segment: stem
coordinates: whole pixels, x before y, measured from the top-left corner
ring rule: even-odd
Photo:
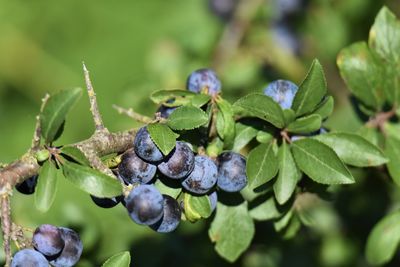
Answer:
[[[377,114],[369,120],[366,124],[367,127],[376,128],[378,128],[385,136],[386,134],[386,132],[384,128],[384,124],[393,117],[396,113],[395,109],[393,109],[391,110],[386,112],[382,112]]]
[[[143,115],[140,114],[134,111],[133,110],[132,108],[126,109],[122,107],[115,105],[113,105],[113,108],[116,109],[119,114],[123,114],[139,122],[147,124],[154,122],[155,120],[147,116]]]
[[[285,140],[290,144],[292,142],[289,136],[287,131],[285,130],[281,131],[280,133],[284,140]]]
[[[3,236],[3,244],[6,262],[5,263],[5,267],[6,267],[10,266],[12,254],[11,256],[11,242],[10,244],[11,238],[12,227],[11,216],[11,212],[9,194],[6,193],[1,196],[1,225]]]
[[[94,90],[90,79],[89,72],[86,67],[84,63],[83,64],[83,68],[85,80],[86,85],[90,103],[90,110],[92,114],[94,121],[96,131],[107,131],[107,130],[104,125],[98,108],[96,95]]]
[[[36,116],[36,122],[34,134],[32,141],[31,149],[35,149],[39,147],[40,146],[41,136],[41,128],[40,115],[43,111],[46,104],[50,96],[51,95],[47,94],[42,98],[42,102],[39,115]]]

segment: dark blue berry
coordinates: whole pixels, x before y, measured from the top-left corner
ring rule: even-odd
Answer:
[[[205,194],[216,184],[218,171],[216,164],[209,158],[205,156],[195,156],[195,161],[193,170],[186,179],[182,182],[182,186],[187,190],[194,193],[199,194]]]
[[[58,257],[50,262],[51,265],[55,267],[71,267],[75,265],[79,260],[83,249],[83,245],[78,234],[74,231],[68,228],[59,227],[60,232],[65,244],[63,249]]]
[[[148,162],[154,163],[157,162],[161,161],[164,157],[162,153],[158,148],[151,138],[150,135],[147,130],[147,126],[140,128],[136,134],[134,141],[134,149],[137,155],[142,159]]]
[[[118,172],[120,176],[126,184],[143,183],[147,183],[151,181],[155,175],[157,170],[156,166],[150,163],[147,163],[137,156],[134,150],[130,149],[122,155],[121,162],[118,167]]]
[[[156,223],[162,218],[163,214],[163,197],[159,191],[152,185],[140,185],[133,189],[125,199],[127,209],[130,216],[132,220],[138,224],[143,225],[151,225]]]
[[[209,69],[199,69],[191,73],[187,80],[187,88],[188,90],[193,92],[198,93],[204,92],[212,96],[219,94],[221,90],[221,83],[216,74],[213,70]]]
[[[214,192],[208,195],[211,205],[211,211],[214,211],[216,208],[218,199],[217,194],[217,193],[215,190]]]
[[[264,94],[271,97],[274,101],[278,103],[283,109],[289,109],[291,106],[296,93],[298,89],[298,86],[291,82],[286,80],[278,80],[271,82],[264,90]]]
[[[51,225],[47,224],[43,224],[36,229],[33,235],[32,240],[33,247],[42,254],[47,257],[52,257],[60,253],[64,247],[64,241],[62,237],[61,232],[58,227]]]
[[[38,175],[35,175],[25,180],[21,183],[17,185],[16,186],[17,191],[18,191],[23,194],[28,194],[26,195],[32,194],[35,192],[35,188],[37,183]]]
[[[174,231],[178,226],[180,222],[181,216],[181,209],[179,204],[176,199],[173,198],[167,195],[163,195],[164,200],[163,205],[163,215],[162,219],[155,224],[151,225],[150,227],[154,230],[160,233],[166,233]]]
[[[189,175],[192,171],[194,167],[194,153],[187,144],[183,142],[177,141],[174,149],[167,157],[163,162],[158,165],[158,168],[161,173],[170,178],[176,179],[180,179],[185,177]]]
[[[218,178],[217,183],[218,187],[224,191],[229,192],[237,192],[244,188],[247,183],[246,168],[246,162],[245,158],[241,155],[237,153],[229,151],[223,153],[218,156]]]
[[[91,198],[94,203],[98,206],[104,208],[111,208],[119,204],[122,198],[122,196],[119,196],[111,198],[102,198],[96,197],[92,195],[90,195]]]
[[[163,118],[167,119],[171,114],[177,107],[169,107],[161,105],[157,110],[156,112],[159,113],[161,118]]]
[[[48,267],[48,262],[46,258],[40,253],[32,249],[25,249],[18,251],[14,256],[11,265],[11,267]]]

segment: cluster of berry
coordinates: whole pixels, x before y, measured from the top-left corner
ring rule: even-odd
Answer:
[[[34,249],[23,249],[19,251],[14,255],[11,266],[14,267],[32,266],[41,267],[48,267],[49,265],[56,267],[70,267],[75,265],[79,260],[83,250],[83,246],[79,236],[76,232],[68,228],[54,226],[49,224],[45,224],[38,227],[33,234],[32,242]]]

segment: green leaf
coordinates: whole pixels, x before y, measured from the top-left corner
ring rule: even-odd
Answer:
[[[176,144],[176,138],[180,135],[178,135],[171,130],[167,125],[160,123],[152,123],[147,125],[147,129],[153,141],[164,155],[168,155],[174,148]]]
[[[349,133],[326,133],[328,134],[318,135],[314,137],[314,138],[332,148],[342,161],[347,164],[359,167],[366,167],[377,166],[383,164],[387,162],[387,160],[379,148],[374,145],[362,137],[358,135]]]
[[[287,130],[292,133],[301,134],[306,134],[320,129],[322,124],[322,120],[320,115],[314,114],[311,115],[299,118],[291,123],[287,126]]]
[[[313,180],[319,183],[326,184],[345,184],[354,183],[354,179],[353,177],[347,168],[332,149],[323,143],[311,138],[303,138],[292,143],[292,150],[295,161],[300,170],[302,171]]]
[[[209,236],[212,242],[216,242],[215,249],[219,255],[230,262],[234,262],[249,246],[254,235],[255,231],[254,223],[247,209],[247,202],[244,202],[237,206],[226,206],[221,203],[218,203],[216,214],[209,230]]]
[[[265,144],[271,142],[274,136],[269,132],[263,131],[259,131],[257,134],[256,139],[259,143],[263,143]]]
[[[360,43],[355,43],[341,51],[338,56],[337,63],[342,77],[346,83],[349,89],[356,98],[360,100],[363,104],[378,111],[384,100],[384,94],[382,84],[382,69],[370,51],[365,42],[358,42]]]
[[[393,257],[398,247],[400,240],[400,213],[398,210],[397,212],[390,214],[386,216],[377,223],[372,230],[368,237],[366,247],[366,257],[368,262],[373,265],[381,265],[386,263],[390,261]]]
[[[126,251],[114,255],[105,261],[102,267],[129,267],[130,265],[131,260],[130,253],[127,251]]]
[[[388,136],[386,139],[385,146],[385,155],[388,157],[389,161],[387,164],[387,167],[390,175],[395,183],[400,187],[400,163],[399,165],[400,159],[400,141],[399,139],[392,136]]]
[[[279,232],[283,230],[289,223],[293,215],[293,211],[291,208],[290,210],[286,212],[283,216],[274,222],[274,227],[277,232]]]
[[[158,189],[158,191],[162,194],[168,195],[176,199],[182,191],[182,189],[181,187],[177,188],[169,186],[160,179],[158,179],[154,182],[154,186]]]
[[[312,112],[316,106],[320,104],[327,92],[327,86],[323,69],[321,65],[317,59],[315,59],[312,64],[309,71],[306,76],[306,77],[299,87],[297,92],[293,101],[292,108],[296,113],[297,116],[299,116]]]
[[[248,126],[249,127],[244,127],[239,131],[237,126],[236,131],[236,135],[233,146],[233,151],[238,152],[243,148],[253,139],[257,136],[258,130],[252,127]]]
[[[211,99],[211,96],[207,94],[197,94],[191,98],[190,104],[196,107],[201,107],[208,103]]]
[[[64,176],[77,187],[86,192],[97,197],[103,198],[108,197],[108,198],[117,196],[122,194],[122,188],[121,184],[118,180],[113,178],[87,166],[80,165],[72,162],[65,161],[62,166],[63,168]]]
[[[208,218],[211,214],[212,212],[211,207],[211,203],[209,198],[207,195],[199,196],[195,196],[185,192],[184,197],[184,209],[185,215],[188,220],[192,222],[194,222],[202,218]]]
[[[61,153],[69,157],[79,163],[83,165],[85,165],[89,166],[90,164],[90,163],[82,151],[75,147],[71,146],[65,146],[61,148]]]
[[[295,236],[300,229],[301,227],[301,222],[298,216],[295,214],[290,220],[288,224],[284,230],[283,228],[283,233],[282,235],[283,239],[287,240],[292,238],[295,237]]]
[[[269,197],[266,201],[255,207],[249,211],[250,216],[255,220],[260,221],[264,221],[278,218],[282,215],[281,214],[277,208],[274,197]]]
[[[61,91],[56,94],[52,95],[48,100],[40,116],[41,129],[42,135],[46,142],[47,143],[51,143],[55,138],[58,131],[62,125],[65,119],[67,114],[80,97],[83,91],[79,88],[74,89],[66,90]]]
[[[302,174],[298,168],[293,158],[293,156],[287,143],[284,141],[280,147],[278,156],[279,168],[279,173],[277,178],[273,186],[274,191],[277,202],[282,205],[289,200],[293,193],[296,187],[297,183],[301,178]]]
[[[47,212],[53,203],[55,199],[57,188],[59,172],[53,162],[49,160],[45,162],[40,169],[39,173],[38,182],[35,191],[34,197],[35,205],[38,210],[42,212]]]
[[[313,113],[313,114],[317,114],[321,116],[322,120],[326,119],[327,118],[332,114],[334,107],[334,98],[331,96],[327,96],[325,100],[321,103]]]
[[[290,109],[284,109],[283,112],[285,121],[285,125],[288,125],[295,120],[296,116],[294,110]]]
[[[167,121],[168,126],[175,130],[189,130],[200,127],[208,122],[208,116],[204,111],[199,108],[191,106],[182,106],[173,111],[169,117]]]
[[[283,128],[285,124],[285,120],[283,112],[281,107],[271,98],[262,94],[250,94],[243,97],[234,103],[234,105],[243,109],[252,116],[257,117],[268,122],[269,122],[278,128]]]
[[[231,148],[233,144],[235,136],[235,123],[233,110],[231,104],[225,100],[221,98],[220,97],[217,101],[218,111],[217,117],[218,116],[223,119],[221,120],[223,121],[222,125],[217,123],[217,129],[218,133],[224,141],[224,147],[229,148]]]
[[[270,142],[269,144],[261,144],[252,150],[249,154],[247,159],[246,168],[246,172],[248,179],[248,185],[252,190],[263,184],[269,181],[277,174],[278,168],[278,161],[276,156],[273,150],[273,146],[274,142]]]
[[[159,90],[154,92],[150,95],[150,99],[155,103],[158,104],[162,104],[169,107],[174,107],[190,103],[191,99],[196,95],[196,93],[186,90],[174,89],[176,90]]]

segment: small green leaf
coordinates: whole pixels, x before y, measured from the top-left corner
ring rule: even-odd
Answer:
[[[390,261],[393,257],[398,247],[400,240],[400,213],[398,210],[397,212],[390,214],[386,216],[377,223],[372,230],[368,237],[366,247],[366,254],[367,260],[370,264],[375,265],[381,265],[386,263]]]
[[[168,126],[175,130],[189,130],[200,127],[208,122],[208,116],[204,111],[199,108],[191,106],[182,106],[173,111],[169,117],[167,122]]]
[[[201,107],[208,103],[211,99],[211,96],[207,94],[197,94],[191,98],[190,104],[196,107]]]
[[[274,184],[273,188],[277,202],[282,205],[289,200],[293,193],[296,187],[297,183],[301,178],[302,174],[298,168],[293,158],[293,156],[287,143],[284,141],[280,147],[278,156],[279,168],[279,173],[277,179]]]
[[[174,148],[176,144],[176,139],[178,135],[172,131],[169,127],[164,124],[160,123],[152,123],[147,125],[147,129],[153,141],[164,155],[168,155]]]
[[[277,174],[278,168],[278,161],[273,150],[273,146],[274,142],[270,142],[269,144],[261,144],[252,150],[249,154],[247,159],[246,168],[246,172],[248,179],[248,185],[252,190],[263,184],[269,181]]]
[[[102,267],[129,267],[130,265],[131,260],[130,253],[127,251],[126,251],[114,255],[105,261]]]
[[[254,223],[248,212],[247,206],[247,202],[244,202],[237,206],[226,206],[221,203],[218,203],[216,214],[209,230],[209,236],[212,242],[216,242],[215,249],[219,255],[230,262],[234,262],[249,246],[254,235],[255,231]]]
[[[328,134],[318,135],[313,137],[331,148],[332,148],[342,161],[347,164],[359,167],[368,167],[381,165],[387,162],[387,160],[379,148],[374,145],[359,135],[347,133],[326,133]]]
[[[388,157],[389,161],[387,164],[387,167],[390,175],[395,183],[400,187],[400,163],[399,165],[400,159],[400,139],[396,138],[392,136],[388,136],[386,139],[385,146],[385,155]]]
[[[55,199],[58,181],[59,171],[56,167],[52,161],[46,161],[40,169],[39,173],[38,182],[35,191],[34,199],[36,208],[42,212],[47,212],[53,203]]]
[[[292,238],[296,236],[297,232],[300,230],[301,226],[301,222],[298,216],[295,214],[290,220],[287,226],[283,229],[282,234],[283,239],[287,240]]]
[[[287,227],[293,215],[293,210],[291,209],[285,213],[281,218],[277,219],[274,223],[274,227],[277,232],[283,231],[282,230],[286,227]]]
[[[82,151],[75,147],[71,146],[65,146],[61,148],[61,153],[69,157],[77,162],[77,163],[88,166],[90,165],[90,163]]]
[[[269,197],[266,201],[255,207],[249,211],[250,216],[255,220],[260,221],[264,221],[278,218],[282,215],[281,214],[277,208],[274,197]]]
[[[322,124],[322,120],[320,116],[316,114],[312,114],[312,115],[301,117],[291,123],[287,126],[287,130],[292,133],[301,134],[306,134],[320,129]]]
[[[202,218],[208,218],[211,214],[212,212],[211,207],[211,203],[209,198],[207,195],[199,196],[195,196],[185,192],[184,197],[184,209],[185,215],[188,220],[192,222],[194,222]]]
[[[67,114],[80,97],[83,91],[79,88],[74,88],[76,89],[64,90],[51,96],[48,100],[40,116],[41,130],[42,135],[47,143],[51,143],[55,138],[58,131],[63,124]]]
[[[321,116],[322,120],[324,120],[329,117],[332,113],[334,108],[334,98],[331,96],[327,96],[325,100],[321,103],[313,113],[313,114],[317,114]]]
[[[299,116],[312,112],[316,106],[320,104],[327,92],[327,86],[323,69],[319,61],[315,59],[312,64],[309,71],[306,76],[304,80],[301,84],[297,92],[293,101],[292,108],[296,113],[297,116]]]
[[[258,130],[252,127],[248,126],[246,127],[244,127],[239,131],[237,126],[236,130],[236,135],[233,146],[233,151],[238,152],[243,148],[253,139],[257,136]]]
[[[158,191],[162,194],[168,195],[176,199],[182,191],[182,189],[181,187],[177,188],[169,186],[160,179],[158,179],[154,182],[154,186],[158,189]]]
[[[222,117],[222,121],[223,121],[222,125],[217,123],[217,129],[218,133],[224,141],[224,147],[226,148],[230,148],[232,147],[235,136],[235,123],[233,110],[231,104],[225,100],[221,98],[220,97],[217,101],[218,111],[218,116]]]
[[[150,95],[150,99],[155,103],[158,104],[162,104],[169,107],[174,107],[187,104],[190,103],[191,99],[198,94],[195,93],[187,90],[174,89],[176,90],[159,90],[154,92]]]
[[[296,164],[305,174],[318,183],[327,184],[345,184],[354,183],[354,179],[350,172],[337,155],[331,148],[319,141],[309,138],[303,138],[292,143],[291,147]]]
[[[252,116],[257,117],[261,119],[269,122],[278,128],[282,128],[285,124],[285,120],[283,112],[281,107],[271,98],[265,95],[261,94],[250,94],[243,97],[234,103],[234,105],[243,109]]]
[[[283,112],[285,121],[285,125],[288,125],[294,121],[296,117],[294,110],[290,109],[284,109]]]
[[[384,100],[384,94],[382,84],[382,69],[370,51],[365,42],[358,42],[360,43],[355,43],[341,51],[337,59],[337,63],[342,77],[350,90],[363,104],[378,111]]]
[[[113,178],[87,166],[80,165],[72,162],[65,161],[62,166],[63,168],[64,176],[77,187],[86,192],[97,197],[103,198],[108,197],[114,197],[122,194],[122,187],[119,181]]]
[[[256,138],[256,139],[259,143],[263,143],[265,144],[271,142],[274,136],[269,132],[263,131],[258,131]]]

